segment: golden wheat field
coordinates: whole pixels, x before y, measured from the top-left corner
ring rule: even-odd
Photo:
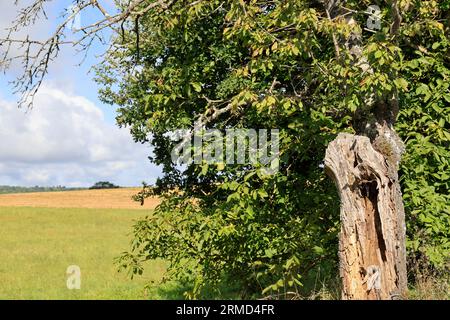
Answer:
[[[33,207],[56,208],[80,208],[103,209],[154,209],[159,203],[158,198],[148,198],[142,207],[139,203],[132,200],[132,196],[139,192],[141,188],[120,188],[118,189],[88,190],[72,191],[50,192],[30,193],[10,194],[0,195],[0,207]]]

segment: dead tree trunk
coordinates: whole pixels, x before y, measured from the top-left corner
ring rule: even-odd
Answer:
[[[341,204],[340,214],[341,220],[341,229],[339,242],[340,276],[342,280],[342,299],[399,299],[405,295],[407,282],[406,275],[405,232],[404,211],[397,171],[397,161],[374,148],[380,147],[380,140],[375,140],[373,145],[369,138],[365,136],[346,134],[342,133],[328,146],[325,159],[325,167],[327,172],[335,182],[340,196]]]
[[[364,106],[353,115],[353,126],[357,134],[340,134],[327,148],[325,159],[325,169],[336,185],[340,196],[341,206],[340,212],[341,228],[339,243],[340,275],[342,279],[342,299],[398,299],[404,297],[407,289],[405,229],[404,210],[398,176],[398,165],[404,150],[403,144],[393,128],[398,112],[397,92],[383,95],[368,94],[364,99]],[[362,28],[357,26],[349,10],[342,7],[339,0],[325,0],[327,16],[330,20],[343,19],[352,30],[349,37],[333,37],[337,60],[341,58],[341,48],[348,50],[363,73],[373,74],[373,70],[362,50]],[[394,38],[401,22],[396,0],[391,2],[393,20],[390,32]]]

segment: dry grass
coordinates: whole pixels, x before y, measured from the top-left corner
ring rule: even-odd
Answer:
[[[414,285],[409,291],[409,300],[450,300],[450,284],[449,280],[444,278],[440,279],[429,277],[422,279],[418,280]]]
[[[121,188],[119,189],[89,190],[53,192],[31,193],[10,194],[0,195],[0,207],[30,207],[53,208],[83,208],[106,209],[153,209],[161,202],[156,198],[148,198],[143,206],[132,200],[132,196],[139,192],[141,188]]]

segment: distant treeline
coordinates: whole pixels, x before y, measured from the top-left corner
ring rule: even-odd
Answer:
[[[37,186],[30,187],[14,186],[0,185],[0,194],[20,193],[41,192],[69,191],[81,190],[92,189],[109,189],[120,188],[120,187],[108,181],[101,181],[96,183],[92,186],[88,188],[70,188],[63,186],[53,186],[49,187]]]
[[[19,193],[41,192],[63,191],[78,190],[82,190],[86,188],[68,188],[64,186],[55,186],[49,187],[35,186],[31,187],[11,186],[0,186],[0,194]]]

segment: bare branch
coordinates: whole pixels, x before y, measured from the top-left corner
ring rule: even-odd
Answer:
[[[339,46],[337,39],[337,38],[334,32],[333,31],[332,36],[333,42],[335,50],[336,57],[337,59],[340,55],[340,51]],[[331,22],[332,20],[329,10],[327,9],[329,8],[325,9],[327,16],[327,17]]]
[[[231,111],[235,105],[229,100],[226,101],[222,100],[212,100],[206,97],[204,97],[210,105],[205,112],[198,117],[194,124],[193,128],[185,133],[182,137],[182,142],[175,147],[175,152],[178,153],[190,142],[192,137],[197,133],[201,132],[207,125],[215,120],[220,116]],[[227,104],[223,107],[218,109],[219,105]]]
[[[99,0],[73,0],[71,8],[64,13],[62,21],[55,29],[54,33],[46,39],[40,39],[20,38],[17,34],[25,28],[34,25],[42,18],[48,18],[45,9],[50,0],[34,0],[32,4],[20,9],[18,16],[16,17],[5,38],[0,39],[0,49],[2,50],[0,58],[0,70],[6,71],[15,61],[21,63],[23,70],[22,74],[13,82],[14,93],[20,94],[19,106],[32,107],[35,95],[39,89],[48,71],[49,63],[58,57],[62,45],[69,45],[75,48],[78,52],[83,51],[87,52],[96,40],[105,43],[99,32],[107,29],[120,34],[126,21],[138,22],[139,17],[149,13],[153,10],[160,9],[166,10],[178,0],[159,0],[151,2],[147,0],[132,0],[117,13],[112,15],[100,4]],[[78,27],[78,29],[71,28],[74,20],[80,14],[89,9],[96,9],[101,13],[102,18],[88,25]],[[68,40],[68,33],[72,33],[76,36],[74,40]],[[15,49],[20,49],[20,54],[14,54]],[[18,5],[20,1],[16,0],[14,4]]]
[[[399,9],[397,0],[392,0],[391,5],[391,10],[393,17],[393,22],[391,25],[390,33],[392,36],[396,36],[398,33],[402,19]]]

